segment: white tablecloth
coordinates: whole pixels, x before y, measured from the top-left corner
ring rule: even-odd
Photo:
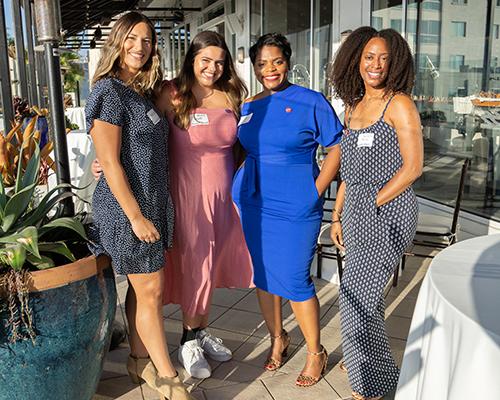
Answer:
[[[73,123],[79,126],[79,130],[86,130],[85,113],[85,111],[84,107],[73,107],[65,109],[65,113],[66,117]]]
[[[95,151],[90,136],[81,130],[73,131],[67,134],[67,144],[71,181],[72,185],[81,188],[88,186],[84,189],[75,191],[79,196],[88,202],[91,202],[96,183],[91,173],[90,168],[92,162],[95,158]],[[74,197],[75,207],[75,211],[90,211],[90,205],[86,204]],[[48,184],[49,188],[53,187],[57,184],[56,175],[51,171]],[[50,156],[54,159],[54,153]]]
[[[458,243],[442,251],[434,258],[420,290],[412,321],[405,352],[396,396],[395,400],[453,400],[500,399],[500,235],[489,235],[475,238]]]

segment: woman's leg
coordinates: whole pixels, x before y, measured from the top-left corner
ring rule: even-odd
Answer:
[[[163,271],[161,270],[153,273],[141,274],[131,274],[127,276],[134,291],[136,299],[135,326],[139,337],[150,356],[157,370],[160,377],[174,377],[177,373],[170,359],[165,334],[162,311],[163,303],[162,299],[164,283],[163,280]]]
[[[143,358],[148,357],[148,352],[138,334],[136,325],[137,301],[136,295],[134,290],[132,286],[129,281],[125,302],[125,310],[128,323],[129,333],[129,339],[130,351],[131,355],[137,358]]]
[[[315,296],[305,301],[299,302],[290,301],[291,306],[300,328],[305,338],[307,350],[308,351],[306,364],[301,374],[315,378],[319,378],[324,364],[324,357],[312,354],[321,352],[322,348],[320,341],[319,305],[318,298]]]
[[[193,329],[197,329],[201,327],[205,316],[197,314],[198,315],[191,316],[186,313],[183,313],[183,324],[184,328],[191,330]],[[208,319],[208,314],[207,316],[207,321]]]
[[[283,351],[286,346],[286,338],[282,335],[283,331],[281,297],[257,288],[256,291],[261,311],[272,339],[272,345],[270,357],[281,363]]]

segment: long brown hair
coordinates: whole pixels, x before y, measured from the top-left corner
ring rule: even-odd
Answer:
[[[209,46],[213,46],[223,49],[225,54],[224,61],[223,72],[220,78],[215,82],[215,87],[225,93],[229,100],[233,112],[237,115],[239,115],[241,103],[248,93],[246,86],[236,73],[231,55],[223,37],[218,33],[211,31],[203,31],[196,35],[192,41],[187,51],[180,73],[174,81],[177,91],[174,98],[173,107],[175,114],[174,121],[176,125],[183,129],[187,129],[190,124],[190,114],[198,105],[192,89],[196,81],[194,73],[194,60],[199,51]]]
[[[415,79],[413,58],[407,42],[398,32],[392,29],[386,29],[378,31],[371,27],[365,26],[354,30],[346,39],[337,52],[333,66],[330,71],[330,82],[336,95],[347,105],[351,107],[361,100],[365,90],[365,86],[359,71],[359,66],[363,49],[372,38],[378,37],[385,40],[389,49],[389,66],[384,89],[385,95],[393,93],[402,93],[411,94]]]
[[[147,24],[151,32],[152,40],[152,51],[148,60],[137,74],[130,79],[126,84],[142,95],[154,97],[158,90],[162,80],[161,61],[157,46],[157,37],[154,26],[150,20],[145,16],[137,12],[129,12],[121,17],[114,25],[101,51],[101,55],[94,75],[92,81],[92,85],[103,78],[111,76],[117,77],[120,69],[120,65],[123,46],[126,39],[131,30],[139,23],[143,22]]]

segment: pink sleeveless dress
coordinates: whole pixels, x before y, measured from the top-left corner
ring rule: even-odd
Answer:
[[[164,303],[180,304],[183,312],[191,316],[208,314],[212,294],[215,287],[236,288],[245,288],[252,287],[253,273],[251,260],[244,237],[239,216],[231,196],[231,190],[234,167],[232,147],[236,140],[237,128],[237,119],[230,109],[214,109],[198,108],[191,115],[192,124],[187,131],[176,126],[170,115],[169,152],[171,191],[175,212],[174,240],[173,248],[166,252]]]

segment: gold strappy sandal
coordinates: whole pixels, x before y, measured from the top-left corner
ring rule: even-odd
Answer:
[[[322,357],[322,365],[320,375],[316,377],[311,376],[301,373],[298,377],[295,383],[297,386],[304,387],[309,387],[315,385],[321,378],[324,373],[325,373],[328,359],[328,354],[325,348],[322,345],[322,350],[319,352],[313,352],[307,351],[308,355],[317,356]]]
[[[281,334],[277,336],[271,336],[271,349],[268,357],[264,365],[264,368],[269,371],[274,371],[280,368],[283,364],[283,358],[288,356],[288,349],[291,340],[286,330],[283,329]],[[281,354],[282,360],[277,360],[272,357],[272,347],[276,339],[282,338],[284,346],[283,350]]]

